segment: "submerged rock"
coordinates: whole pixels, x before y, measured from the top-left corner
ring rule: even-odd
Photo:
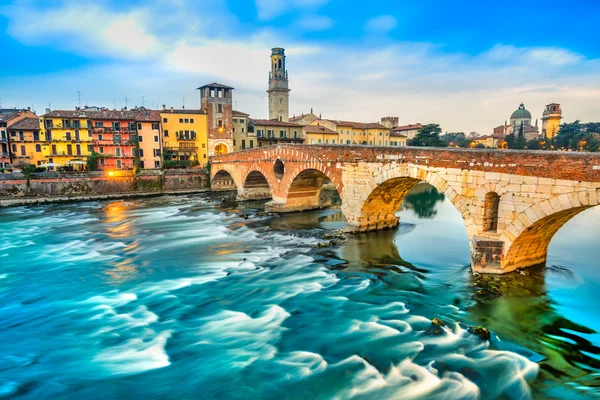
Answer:
[[[481,339],[485,341],[489,340],[491,336],[490,332],[487,328],[480,326],[473,326],[468,328],[468,332],[479,337]]]
[[[445,333],[443,328],[441,328],[447,325],[440,319],[438,318],[433,318],[431,325],[427,328],[425,332],[429,335],[440,335]]]
[[[446,326],[446,325],[441,319],[437,318],[433,318],[432,323],[433,325],[440,326]]]

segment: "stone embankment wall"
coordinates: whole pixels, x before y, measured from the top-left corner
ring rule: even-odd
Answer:
[[[48,172],[40,173],[33,173],[28,177],[22,173],[0,174],[0,198],[48,197],[59,196],[99,195],[125,193],[141,193],[199,189],[208,187],[208,172],[204,169],[197,169],[193,170],[171,170],[163,171],[148,170],[136,175],[129,171],[115,171],[112,176],[105,172],[61,173]]]

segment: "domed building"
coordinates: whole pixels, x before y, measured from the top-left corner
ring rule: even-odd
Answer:
[[[532,117],[530,111],[526,110],[524,105],[525,104],[521,103],[518,109],[511,114],[510,121],[510,125],[514,127],[518,127],[522,124],[525,126],[531,125]]]
[[[494,135],[495,137],[502,138],[512,133],[518,135],[521,125],[523,125],[523,132],[527,141],[534,140],[539,138],[539,132],[536,119],[535,127],[531,124],[532,120],[532,115],[525,107],[523,103],[521,103],[518,108],[510,115],[510,124],[505,123],[493,129]]]

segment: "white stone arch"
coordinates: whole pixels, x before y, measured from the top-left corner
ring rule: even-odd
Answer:
[[[212,164],[211,169],[211,189],[215,190],[214,184],[214,180],[217,174],[222,171],[228,173],[231,177],[235,185],[238,195],[243,189],[243,183],[239,184],[242,181],[241,176],[243,176],[243,172],[238,169],[233,169],[228,166],[223,165],[219,164]]]
[[[368,221],[366,230],[379,229],[397,224],[397,219],[393,215],[396,210],[391,211],[394,205],[388,210],[390,215],[380,215],[376,217],[370,217],[364,214],[366,205],[372,200],[371,196],[378,187],[386,182],[401,178],[412,178],[415,182],[409,182],[405,194],[420,181],[428,183],[446,196],[459,212],[464,220],[467,233],[470,237],[478,232],[478,227],[474,222],[471,216],[470,205],[471,200],[457,192],[445,178],[443,170],[437,170],[431,167],[415,165],[398,164],[394,162],[376,168],[373,174],[373,178],[366,182],[356,202],[350,205],[342,203],[342,209],[350,224],[357,226],[360,231],[364,228],[366,218],[379,218],[382,222]],[[403,198],[398,198],[398,206]]]

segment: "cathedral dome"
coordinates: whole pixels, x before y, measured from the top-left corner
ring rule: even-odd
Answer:
[[[518,109],[512,113],[511,117],[510,118],[511,120],[516,119],[531,119],[531,113],[527,110],[525,108],[523,103],[521,103]]]

